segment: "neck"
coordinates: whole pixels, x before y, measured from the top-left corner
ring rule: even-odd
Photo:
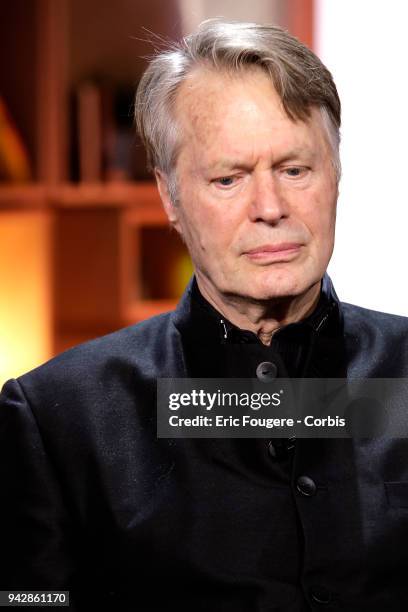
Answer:
[[[311,314],[319,301],[321,281],[317,282],[304,293],[298,296],[281,297],[268,300],[253,300],[238,296],[225,296],[214,291],[201,279],[197,276],[197,283],[200,291],[204,298],[220,313],[228,320],[239,328],[254,332],[264,345],[270,345],[274,333],[283,326],[300,321]]]

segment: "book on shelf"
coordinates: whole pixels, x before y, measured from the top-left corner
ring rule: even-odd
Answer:
[[[94,80],[88,79],[79,84],[75,91],[73,110],[73,126],[72,179],[86,182],[105,181],[125,181],[151,178],[146,168],[145,153],[137,136],[133,123],[133,100],[134,92],[133,88],[113,85],[102,80]]]
[[[80,180],[84,182],[96,182],[102,180],[102,159],[101,155],[102,145],[102,108],[100,91],[96,84],[88,81],[81,84],[77,92],[78,116],[78,137],[79,159],[79,172]]]

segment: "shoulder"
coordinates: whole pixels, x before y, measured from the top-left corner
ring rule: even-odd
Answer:
[[[169,312],[72,348],[15,380],[7,381],[0,396],[0,430],[3,443],[4,435],[14,440],[22,436],[27,449],[35,458],[43,447],[58,467],[73,475],[73,466],[78,466],[77,483],[98,465],[104,465],[103,470],[112,463],[112,457],[120,457],[113,467],[126,462],[132,453],[150,452],[156,438],[156,378],[174,366],[174,354],[178,354],[177,331],[172,322],[172,316]]]
[[[343,316],[344,336],[348,352],[350,365],[355,366],[358,374],[383,377],[408,376],[408,317],[401,316],[369,309],[346,303],[341,303],[341,311]]]
[[[386,322],[393,326],[404,326],[408,327],[408,317],[374,310],[362,307],[357,305],[344,302],[341,302],[341,308],[348,316],[352,316],[361,320],[368,320],[372,322]]]
[[[28,396],[47,390],[53,394],[59,394],[68,389],[73,395],[81,390],[91,393],[102,387],[117,384],[119,379],[130,377],[148,378],[153,377],[163,361],[163,347],[171,341],[171,335],[175,330],[171,320],[172,313],[165,313],[74,347],[60,354],[19,378],[19,382]]]
[[[386,313],[365,308],[352,304],[341,302],[341,308],[346,328],[349,331],[373,332],[382,333],[389,335],[399,334],[408,334],[408,317]]]
[[[113,332],[78,345],[63,352],[29,373],[56,368],[75,365],[80,367],[86,364],[91,365],[96,365],[104,361],[108,358],[116,357],[129,358],[142,349],[144,355],[155,348],[155,340],[167,333],[170,323],[171,313],[165,313]]]

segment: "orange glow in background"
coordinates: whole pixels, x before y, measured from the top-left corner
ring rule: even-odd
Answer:
[[[51,356],[51,329],[50,252],[51,220],[43,213],[38,211],[20,212],[7,212],[0,213],[0,387],[9,377],[15,377],[31,369]]]

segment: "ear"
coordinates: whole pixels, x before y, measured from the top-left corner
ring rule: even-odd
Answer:
[[[165,211],[169,221],[170,225],[173,227],[181,234],[181,231],[179,217],[179,209],[177,205],[172,202],[170,195],[168,185],[168,179],[166,175],[159,169],[155,168],[154,172],[157,184],[158,189],[163,205]]]

